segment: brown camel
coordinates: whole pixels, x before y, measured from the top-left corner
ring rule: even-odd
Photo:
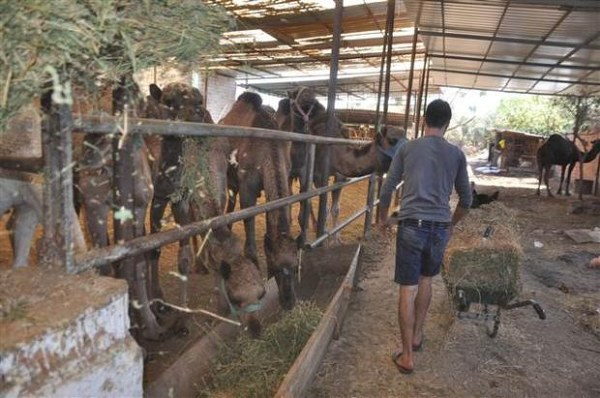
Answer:
[[[101,247],[109,245],[108,230],[108,217],[111,209],[117,210],[113,198],[112,186],[117,182],[112,177],[116,173],[131,179],[125,185],[130,188],[131,195],[115,217],[115,241],[131,239],[145,234],[145,219],[147,207],[153,194],[153,189],[147,151],[143,140],[140,135],[126,134],[119,140],[118,156],[121,160],[129,153],[131,157],[131,164],[124,162],[114,163],[112,155],[113,142],[110,136],[99,134],[85,134],[82,151],[76,148],[77,160],[75,179],[77,190],[86,214],[85,218],[94,246]],[[129,281],[131,299],[142,304],[139,309],[143,327],[140,336],[150,339],[160,339],[164,331],[149,306],[151,286],[147,276],[148,264],[144,255],[138,255],[121,261],[116,267],[116,275]],[[143,108],[139,89],[131,77],[123,77],[111,91],[111,106],[113,115],[123,115],[127,110],[128,116],[137,116]],[[95,104],[85,103],[85,99],[81,98],[76,103],[75,111],[84,112],[94,111]],[[108,275],[112,272],[110,264],[100,268],[100,274]],[[108,96],[104,96],[104,106],[100,105],[100,110],[106,111]],[[49,101],[43,99],[42,104]],[[127,194],[119,190],[120,194]]]
[[[156,185],[153,210],[153,228],[159,228],[164,209],[169,199],[177,222],[182,225],[194,221],[211,218],[224,213],[227,196],[227,180],[228,154],[232,151],[229,142],[226,138],[214,137],[195,137],[183,138],[172,136],[165,136],[162,142]],[[259,333],[260,325],[253,312],[258,306],[266,291],[259,272],[252,262],[244,255],[238,238],[226,226],[213,231],[206,244],[207,265],[216,271],[221,309],[227,301],[232,311],[237,312],[253,334]],[[153,84],[151,91],[153,98],[164,107],[158,116],[168,115],[171,120],[195,122],[212,122],[208,111],[202,107],[202,97],[198,90],[186,84],[175,83],[167,85],[163,90]],[[181,274],[188,275],[191,258],[179,263]],[[189,240],[180,242],[180,251],[187,251],[192,255]]]
[[[565,186],[565,194],[570,196],[569,188],[572,170],[582,157],[584,164],[594,160],[600,151],[600,140],[596,140],[592,141],[592,147],[589,152],[583,153],[577,148],[574,143],[557,134],[553,134],[544,142],[537,152],[537,160],[539,172],[539,177],[537,195],[540,196],[540,188],[543,174],[548,196],[552,197],[553,195],[549,188],[548,175],[550,168],[554,165],[561,165],[561,177],[557,193],[559,196],[562,192],[562,188],[566,167],[568,166],[567,178]]]
[[[317,188],[327,185],[330,176],[334,176],[337,181],[347,177],[357,177],[376,172],[383,175],[389,167],[394,153],[407,141],[405,130],[389,126],[385,126],[370,144],[360,147],[345,145],[331,145],[329,151],[329,171],[323,170],[323,164],[327,151],[322,147],[317,147],[315,158],[314,177],[314,183]],[[327,114],[325,107],[315,98],[314,92],[306,88],[299,88],[288,93],[288,97],[280,101],[276,115],[279,127],[284,130],[321,136],[326,136]],[[307,144],[294,142],[291,150],[292,168],[290,179],[299,178],[301,182],[301,191],[305,191],[307,187],[304,181],[307,173],[306,156]],[[333,226],[337,225],[337,220],[339,213],[339,202],[341,190],[332,191],[331,217]],[[336,128],[333,137],[342,138],[348,138],[347,128],[336,118]]]
[[[290,172],[289,143],[283,141],[242,138],[232,140],[235,149],[230,160],[232,164],[229,175],[237,178],[237,184],[229,185],[239,187],[240,203],[242,208],[254,206],[261,191],[264,187],[266,199],[270,201],[290,195],[288,177]],[[290,232],[290,207],[288,206],[267,213],[267,230],[264,241],[267,264],[268,276],[273,276],[278,284],[280,305],[285,309],[291,309],[295,304],[295,278],[297,270],[297,245]],[[237,100],[230,111],[219,123],[229,125],[277,129],[275,120],[262,106],[262,99],[257,93],[245,92]],[[245,253],[258,265],[254,217],[244,220],[246,234]]]

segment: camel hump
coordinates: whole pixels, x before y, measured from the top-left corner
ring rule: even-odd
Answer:
[[[262,103],[262,98],[259,94],[252,92],[247,91],[243,93],[238,97],[238,101],[241,101],[250,104],[257,110],[261,109]]]

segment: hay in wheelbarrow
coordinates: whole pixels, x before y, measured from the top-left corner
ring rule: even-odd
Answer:
[[[223,345],[220,350],[217,361],[212,370],[212,380],[207,388],[199,393],[199,397],[254,397],[259,398],[273,396],[282,380],[316,328],[322,316],[322,311],[312,301],[301,301],[289,312],[285,313],[279,321],[270,325],[259,339],[254,339],[244,334],[232,345]]]
[[[462,290],[468,303],[479,303],[501,305],[505,305],[520,292],[519,268],[523,253],[517,224],[514,212],[499,202],[494,202],[477,209],[473,209],[469,214],[455,229],[446,251],[443,270],[443,278],[452,296],[458,300],[458,291]],[[487,228],[490,233],[488,237],[484,236]]]

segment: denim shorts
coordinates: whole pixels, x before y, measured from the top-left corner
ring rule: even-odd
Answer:
[[[395,282],[401,285],[417,285],[421,276],[426,276],[431,277],[439,274],[443,258],[444,253],[450,237],[450,229],[448,225],[439,224],[422,226],[415,225],[401,220],[398,225],[398,229],[396,245],[396,253]]]

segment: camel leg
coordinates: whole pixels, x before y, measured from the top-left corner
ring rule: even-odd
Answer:
[[[150,292],[151,298],[162,298],[164,297],[159,280],[159,260],[161,252],[161,248],[158,248],[149,252],[150,266],[149,278],[152,289]],[[150,217],[151,225],[151,233],[155,233],[161,230],[162,226],[162,220],[166,206],[170,201],[165,197],[160,197],[154,196],[152,200]]]
[[[244,224],[246,236],[244,247],[245,255],[258,267],[259,266],[258,262],[255,229],[255,217],[251,217],[244,220]],[[255,206],[257,201],[257,194],[256,189],[253,189],[251,185],[257,186],[257,184],[251,184],[244,182],[240,184],[240,205],[242,209]]]
[[[566,196],[570,196],[570,192],[569,191],[571,175],[576,163],[571,163],[569,166],[567,174],[567,176],[565,188],[565,194]],[[564,169],[563,167],[563,171],[564,173]]]
[[[179,241],[178,264],[178,270],[181,276],[182,274],[181,293],[181,302],[183,306],[187,306],[188,300],[188,295],[187,282],[189,275],[189,271],[194,263],[194,254],[189,239],[184,239]],[[173,214],[176,222],[181,226],[191,223],[190,205],[184,200],[182,200],[172,205]]]
[[[548,165],[544,167],[544,180],[546,187],[547,193],[549,197],[553,197],[554,196],[551,191],[549,185],[549,173],[551,166],[552,165]]]
[[[559,186],[557,193],[557,195],[561,195],[562,193],[562,187],[564,179],[565,172],[566,166],[561,166],[561,176]],[[568,188],[567,189],[568,191]]]
[[[38,218],[35,209],[27,205],[16,207],[13,214],[14,220],[14,235],[13,252],[14,256],[13,263],[13,267],[22,267],[26,266],[33,239],[34,232],[38,222]]]
[[[541,195],[540,189],[543,176],[544,167],[538,160],[538,185],[536,195],[539,196]]]
[[[332,191],[331,218],[332,229],[336,227],[339,214],[340,208],[339,204],[341,196],[341,189]],[[337,244],[341,243],[340,233],[338,231],[333,237],[333,242]]]
[[[93,246],[96,247],[103,247],[108,246],[109,242],[107,224],[109,210],[108,206],[94,197],[90,198],[85,196],[83,206],[85,210],[87,227],[91,237]],[[111,274],[111,268],[110,264],[106,264],[99,267],[99,271],[100,275],[107,276]]]

